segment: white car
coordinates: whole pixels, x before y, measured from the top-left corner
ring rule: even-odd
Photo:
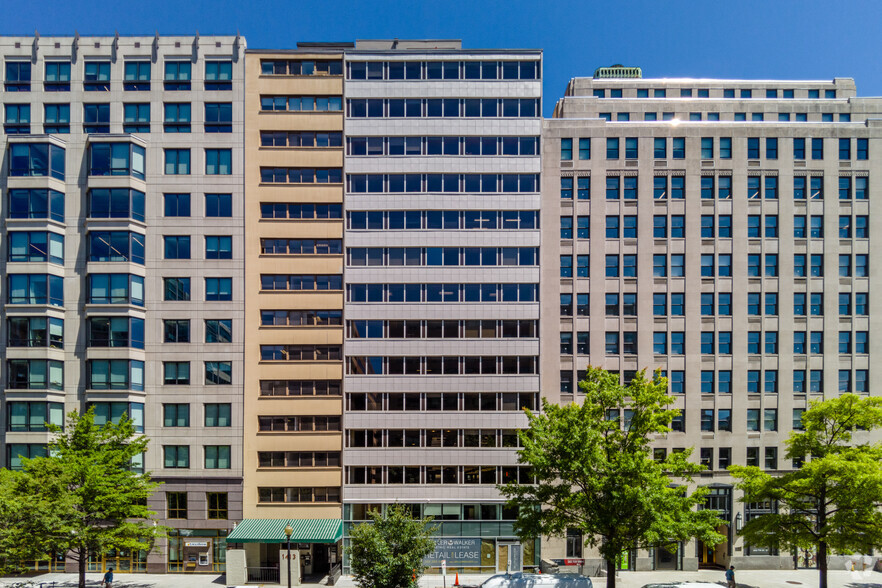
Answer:
[[[520,572],[495,575],[481,583],[481,588],[593,588],[590,577],[574,574],[531,574]]]
[[[699,581],[685,581],[681,582],[675,581],[670,582],[661,582],[646,584],[641,588],[721,588],[722,584]]]

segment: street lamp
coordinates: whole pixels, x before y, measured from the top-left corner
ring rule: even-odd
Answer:
[[[290,539],[293,532],[293,529],[290,524],[285,527],[284,532],[286,536],[287,544],[287,584],[288,588],[291,588],[291,560]]]

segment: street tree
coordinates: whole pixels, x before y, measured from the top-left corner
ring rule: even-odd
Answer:
[[[666,545],[696,537],[711,546],[724,540],[715,530],[722,522],[713,510],[702,510],[707,490],[700,487],[689,493],[687,485],[703,467],[688,460],[691,450],[671,453],[662,460],[654,460],[650,444],[654,437],[671,431],[670,422],[680,411],[668,408],[673,400],[667,393],[667,381],[657,371],[652,379],[647,379],[644,371],[638,372],[628,386],[620,385],[617,375],[589,365],[586,378],[578,384],[585,397],[582,404],[557,405],[543,401],[542,413],[527,412],[529,428],[520,432],[519,462],[531,467],[536,484],[509,484],[500,486],[501,492],[508,497],[508,506],[519,507],[515,530],[524,539],[542,535],[561,536],[569,529],[580,529],[588,544],[598,548],[606,563],[608,588],[615,588],[616,559],[626,550]]]
[[[432,518],[414,518],[410,509],[402,505],[395,504],[387,507],[384,515],[375,509],[369,512],[370,521],[355,525],[350,532],[350,544],[347,549],[350,561],[350,568],[356,584],[361,588],[417,588],[419,579],[423,574],[423,559],[434,550],[435,545],[432,536],[439,528],[432,524]]]
[[[156,525],[152,518],[156,513],[147,508],[147,499],[158,486],[147,473],[140,473],[133,464],[142,459],[148,444],[146,436],[136,436],[134,424],[124,415],[118,423],[95,424],[93,409],[83,414],[69,413],[65,428],[48,425],[54,439],[48,444],[48,456],[24,460],[18,488],[27,490],[30,495],[18,496],[41,506],[49,524],[33,524],[31,538],[39,545],[69,554],[78,564],[80,588],[85,588],[85,572],[90,554],[99,555],[109,550],[151,550],[155,538],[164,534],[165,529]]]
[[[845,394],[837,398],[813,402],[801,418],[802,430],[793,431],[786,443],[786,458],[792,460],[798,467],[780,476],[773,476],[756,467],[733,466],[729,468],[743,493],[742,502],[771,502],[777,505],[777,512],[761,515],[746,522],[740,534],[748,544],[789,550],[814,549],[817,555],[820,588],[827,588],[828,555],[833,551],[841,553],[863,552],[882,547],[882,443],[870,443],[870,431],[882,427],[882,398]]]

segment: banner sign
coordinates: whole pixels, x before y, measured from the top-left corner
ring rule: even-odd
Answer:
[[[435,539],[435,550],[424,558],[423,562],[426,567],[440,567],[445,559],[448,567],[475,567],[481,565],[481,538],[462,538],[453,537]]]

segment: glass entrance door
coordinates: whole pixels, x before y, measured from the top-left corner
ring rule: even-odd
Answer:
[[[517,572],[522,571],[523,566],[522,557],[522,547],[520,543],[507,543],[499,542],[497,545],[497,571],[502,572]]]

